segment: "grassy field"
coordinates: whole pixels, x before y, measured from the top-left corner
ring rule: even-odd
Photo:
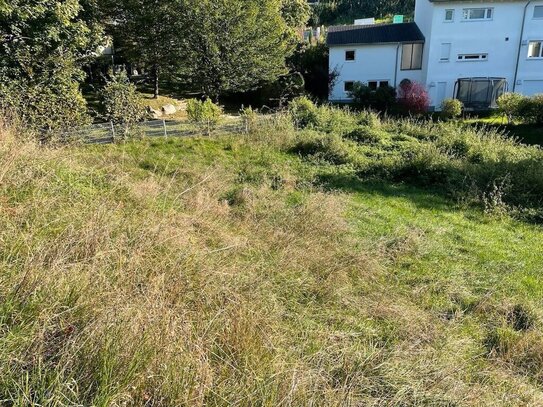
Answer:
[[[296,405],[355,406],[534,406],[543,405],[543,276],[543,230],[540,225],[496,208],[451,194],[437,183],[427,186],[396,177],[406,171],[393,159],[400,150],[413,148],[414,124],[382,125],[355,135],[366,140],[355,146],[352,134],[341,141],[335,131],[327,133],[320,127],[298,131],[279,119],[251,135],[221,134],[208,138],[137,140],[116,145],[45,148],[20,140],[13,129],[2,129],[0,156],[0,404],[11,405],[285,406]],[[515,151],[519,160],[538,159],[539,150],[518,147],[491,137],[462,134],[464,155],[482,167],[487,159],[482,147]],[[367,177],[369,169],[383,171],[383,162],[392,163],[385,177]],[[455,164],[455,171],[472,170]]]
[[[514,124],[508,124],[506,118],[502,115],[498,113],[494,113],[484,117],[476,117],[466,118],[463,122],[477,126],[486,126],[491,128],[504,130],[510,137],[513,137],[524,143],[534,145],[543,145],[543,128],[537,125],[520,123]]]

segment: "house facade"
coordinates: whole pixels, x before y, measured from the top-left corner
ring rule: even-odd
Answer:
[[[330,95],[331,101],[347,101],[352,83],[358,81],[366,83],[373,89],[384,84],[397,87],[403,79],[420,82],[426,86],[431,100],[431,107],[438,109],[443,99],[454,97],[462,100],[467,108],[480,109],[494,107],[496,98],[505,91],[512,91],[530,95],[543,92],[543,0],[531,1],[475,1],[417,0],[414,22],[396,24],[343,26],[330,28],[328,36],[330,51],[330,70],[336,70],[339,75]]]

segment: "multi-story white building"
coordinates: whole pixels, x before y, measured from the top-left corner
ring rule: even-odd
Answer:
[[[486,108],[494,106],[496,97],[506,90],[530,95],[543,92],[543,0],[529,1],[487,1],[416,0],[414,23],[342,26],[330,27],[328,38],[330,50],[330,70],[338,70],[339,76],[330,96],[331,101],[348,100],[348,93],[355,81],[363,82],[374,88],[385,85],[397,87],[403,79],[424,83],[429,93],[432,107],[438,108],[444,98],[455,97],[463,101],[467,108]]]

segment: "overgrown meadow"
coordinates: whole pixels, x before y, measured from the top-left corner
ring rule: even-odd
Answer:
[[[0,404],[11,405],[285,406],[312,405],[422,406],[539,405],[543,404],[542,241],[543,152],[539,148],[523,146],[498,133],[457,124],[385,119],[370,113],[354,113],[297,100],[288,114],[264,117],[246,126],[245,134],[216,134],[210,137],[129,140],[115,145],[40,146],[22,136],[25,130],[5,124],[0,132]]]

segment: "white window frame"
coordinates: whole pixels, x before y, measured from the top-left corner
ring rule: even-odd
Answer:
[[[451,23],[454,22],[455,13],[455,9],[446,9],[444,15],[444,19],[443,21],[447,23]],[[447,13],[450,12],[452,13],[451,18],[449,21],[447,18]]]
[[[488,21],[492,21],[494,17],[494,8],[490,7],[477,7],[475,8],[464,8],[462,11],[462,21],[465,22],[475,22]],[[485,16],[482,18],[470,18],[469,16],[473,10],[485,10],[484,12]],[[490,11],[490,17],[488,17],[489,13]],[[466,18],[466,14],[467,12],[467,16]]]
[[[541,20],[543,19],[543,15],[539,17],[535,17],[536,9],[540,8],[543,12],[543,5],[535,5],[534,8],[533,15],[533,19],[537,20]]]
[[[456,60],[459,62],[484,62],[488,60],[488,53],[470,53],[468,54],[458,54]],[[473,57],[477,57],[478,58],[473,58]]]
[[[527,59],[530,60],[539,60],[543,59],[543,39],[539,40],[532,40],[528,41],[528,50]],[[540,43],[540,49],[539,56],[537,57],[531,57],[529,56],[530,46],[531,43]]]
[[[352,63],[356,61],[356,50],[352,49],[346,49],[344,53],[344,61],[348,63]],[[347,53],[349,52],[353,52],[354,56],[352,60],[348,59],[347,58]]]

